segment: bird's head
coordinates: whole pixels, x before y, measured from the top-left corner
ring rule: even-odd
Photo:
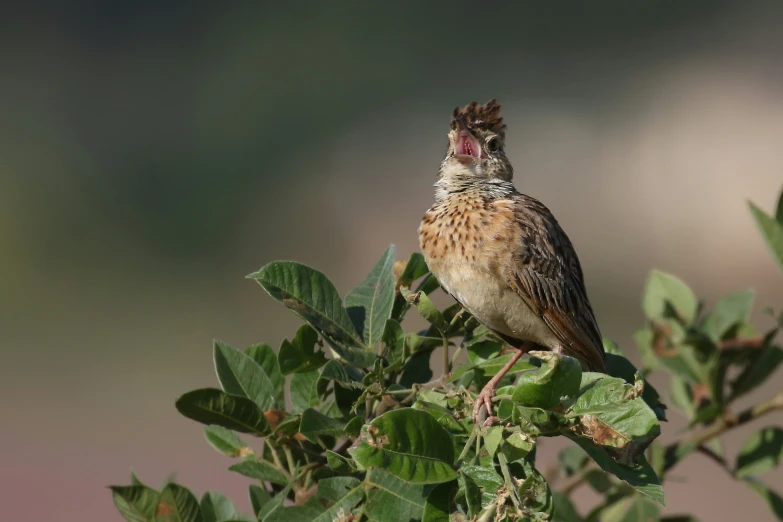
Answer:
[[[449,143],[446,156],[441,165],[440,174],[441,178],[466,179],[499,179],[510,181],[513,176],[513,169],[504,152],[505,131],[506,127],[500,114],[501,105],[493,98],[484,105],[480,105],[474,101],[462,108],[458,107],[454,109],[448,136]]]

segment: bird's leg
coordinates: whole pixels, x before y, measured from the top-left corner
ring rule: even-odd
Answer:
[[[496,388],[501,379],[505,376],[522,356],[529,350],[532,345],[531,343],[525,343],[521,346],[516,348],[516,352],[512,357],[487,384],[483,387],[474,404],[473,417],[474,423],[487,426],[498,423],[500,419],[492,414],[492,398],[494,397]]]

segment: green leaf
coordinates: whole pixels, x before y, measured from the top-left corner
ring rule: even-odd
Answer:
[[[516,432],[511,434],[505,439],[501,445],[501,451],[511,463],[512,462],[526,457],[533,451],[534,445],[533,439],[529,436],[520,432]]]
[[[534,468],[528,463],[523,463],[522,466],[524,470],[525,478],[518,490],[519,496],[522,500],[525,507],[534,512],[551,515],[554,508],[551,490],[543,476]]]
[[[274,522],[331,522],[338,519],[340,515],[344,516],[364,498],[364,485],[359,480],[352,477],[333,477],[319,481],[316,494],[301,506],[285,507],[279,508],[274,511]]]
[[[389,245],[381,258],[367,277],[356,287],[345,296],[345,307],[357,330],[363,337],[364,343],[369,347],[373,347],[381,340],[386,322],[391,316],[395,293],[395,281],[393,268],[396,254],[396,249],[394,245]]]
[[[445,332],[448,326],[446,319],[438,308],[434,305],[425,292],[421,291],[415,292],[411,292],[407,287],[400,287],[400,291],[405,300],[414,306],[424,319],[440,331]]]
[[[774,257],[783,269],[783,223],[777,221],[751,202],[749,203],[751,212],[761,233]]]
[[[429,270],[422,255],[418,252],[412,254],[404,269],[396,283],[396,287],[410,287],[414,281],[428,274]],[[401,322],[410,305],[398,291],[395,296],[394,304],[392,312],[392,319]],[[430,280],[427,277],[423,282]]]
[[[405,337],[405,333],[400,323],[394,319],[389,319],[386,324],[382,340],[386,348],[384,355],[389,364],[389,367],[398,368],[403,365],[405,358],[404,349]]]
[[[342,422],[327,416],[309,407],[303,412],[300,427],[300,433],[310,441],[316,444],[320,435],[330,435],[336,437],[341,437],[344,431],[345,424]]]
[[[110,486],[112,493],[113,502],[124,519],[130,522],[154,522],[160,494],[156,491],[143,485],[136,485],[132,486]]]
[[[755,491],[769,504],[770,508],[777,519],[783,521],[783,498],[773,491],[768,488],[762,483],[750,477],[746,477],[744,481],[749,487]]]
[[[426,486],[410,484],[381,469],[373,468],[367,474],[366,483],[372,487],[368,493],[365,513],[372,520],[379,522],[392,522],[418,520],[422,518],[426,498],[430,488]]]
[[[566,495],[560,492],[553,492],[554,514],[553,518],[554,522],[583,522],[583,518],[578,513],[573,505]]]
[[[274,397],[277,407],[281,409],[285,407],[285,378],[281,371],[277,356],[272,348],[264,343],[259,345],[253,345],[245,349],[245,354],[250,357],[260,366],[270,382],[274,391]]]
[[[634,385],[636,381],[638,370],[627,358],[615,343],[604,339],[603,344],[606,355],[607,366],[610,376],[622,378],[627,384]],[[641,397],[650,407],[656,415],[659,420],[666,420],[666,405],[660,401],[660,396],[656,389],[645,379],[643,379],[644,388]]]
[[[197,498],[187,489],[176,484],[170,483],[161,492],[159,504],[156,511],[156,522],[202,522],[202,517]]]
[[[736,475],[741,478],[751,475],[758,475],[776,468],[783,458],[783,429],[776,427],[766,427],[750,436],[741,449],[737,457],[736,468]]]
[[[722,339],[725,334],[731,329],[736,326],[747,322],[751,312],[755,295],[754,290],[746,290],[725,297],[718,301],[711,312],[705,319],[703,325],[703,329],[712,341],[716,342]]]
[[[276,406],[274,398],[276,392],[269,378],[255,361],[246,354],[219,341],[214,342],[214,362],[218,378],[224,391],[228,394],[251,399],[264,411],[271,409]]]
[[[478,371],[483,377],[491,377],[497,374],[505,365],[508,361],[516,355],[513,353],[506,354],[483,361],[472,367],[473,369]],[[521,371],[537,368],[527,360],[519,360],[508,371],[506,375],[512,375]]]
[[[254,485],[249,485],[249,494],[252,508],[254,513],[259,520],[258,516],[264,506],[271,500],[271,496],[265,487]]]
[[[521,374],[514,389],[512,400],[518,404],[530,407],[550,408],[560,403],[562,398],[575,396],[579,391],[582,370],[579,362],[571,357],[558,355],[552,352],[530,352],[533,356],[542,361],[542,365],[539,369]]]
[[[218,451],[230,457],[241,457],[253,454],[253,452],[241,438],[232,431],[221,426],[215,425],[210,425],[205,428],[205,435],[209,443]]]
[[[452,438],[433,416],[425,411],[413,409],[401,409],[388,412],[376,418],[368,425],[363,426],[357,445],[349,450],[359,465],[365,468],[379,467],[410,483],[421,484],[431,484],[450,481],[458,477],[452,465],[455,456]]]
[[[696,409],[693,403],[693,396],[690,386],[687,382],[676,375],[671,375],[671,388],[669,394],[669,398],[672,404],[682,411],[682,412],[686,418],[694,418],[696,414]]]
[[[277,261],[267,265],[248,277],[255,279],[272,297],[281,302],[320,332],[323,337],[337,354],[351,364],[361,368],[371,367],[376,358],[375,354],[365,345],[363,339],[358,335],[334,285],[325,275],[307,266],[293,262]]]
[[[730,384],[731,394],[731,399],[733,400],[751,391],[766,381],[766,380],[783,362],[783,350],[777,346],[766,344],[759,349],[755,353],[751,354],[751,361]]]
[[[399,383],[402,387],[409,388],[414,384],[426,383],[432,378],[433,374],[430,365],[430,360],[432,352],[428,351],[422,351],[410,357],[403,368]]]
[[[269,433],[270,427],[262,409],[253,401],[244,397],[235,397],[217,389],[206,388],[192,391],[181,396],[176,402],[176,408],[184,416],[206,425],[217,425],[232,430],[259,436],[263,436]]]
[[[783,191],[781,191],[777,204],[775,218],[778,223],[783,224]]]
[[[563,434],[575,442],[604,470],[614,475],[641,493],[654,500],[663,506],[664,502],[663,489],[659,479],[650,465],[642,455],[635,466],[621,465],[607,453],[605,449],[594,444],[590,439],[567,433]]]
[[[328,384],[328,380],[322,379],[318,372],[309,372],[305,373],[295,373],[291,379],[289,390],[292,404],[293,413],[300,413],[311,407],[316,407],[320,405]]]
[[[456,496],[459,498],[464,496],[465,502],[467,506],[467,511],[466,513],[469,519],[475,519],[481,510],[481,490],[472,478],[460,472],[458,480],[459,488]]]
[[[451,517],[453,500],[457,490],[457,480],[441,484],[434,487],[427,497],[423,511],[422,522],[451,522]]]
[[[432,351],[432,350],[443,346],[444,342],[443,337],[432,337],[422,336],[412,333],[408,333],[405,337],[405,341],[408,354],[413,354],[425,351]]]
[[[359,437],[363,423],[363,419],[359,417],[354,417],[346,423],[344,430],[346,435],[353,439]]]
[[[265,461],[259,460],[248,460],[232,465],[228,470],[238,473],[247,477],[256,479],[262,481],[267,481],[274,484],[285,485],[289,482],[287,478],[282,472]]]
[[[342,474],[351,474],[356,471],[353,463],[341,455],[331,450],[326,450],[327,465],[336,472]]]
[[[221,522],[231,520],[239,516],[233,504],[228,498],[221,494],[216,492],[207,492],[201,497],[200,507],[203,519],[203,522]]]
[[[478,487],[480,495],[480,504],[479,509],[486,507],[497,497],[497,493],[499,488],[504,485],[504,480],[493,467],[471,466],[463,466],[460,470],[461,473],[470,478],[473,483]]]
[[[438,422],[442,426],[450,432],[459,435],[467,435],[467,429],[463,424],[456,420],[452,412],[448,409],[437,404],[428,402],[419,398],[412,406],[413,408],[423,410],[429,412]]]
[[[334,380],[345,387],[360,388],[365,388],[362,384],[363,375],[360,371],[337,360],[329,360],[320,373],[322,379]]]
[[[315,347],[318,341],[318,333],[310,326],[306,324],[300,327],[292,341],[284,340],[281,345],[278,357],[282,375],[288,375],[292,373],[309,372],[317,369],[324,365],[327,360],[324,353],[321,350],[315,351]]]
[[[287,499],[295,483],[291,482],[262,506],[258,513],[256,514],[259,521],[268,522],[276,522],[276,513],[281,507]]]
[[[487,428],[487,432],[483,439],[483,443],[488,452],[490,457],[494,457],[500,444],[503,439],[504,428],[500,426],[492,426]]]
[[[652,270],[647,280],[644,291],[642,306],[647,317],[652,320],[662,320],[676,317],[688,324],[693,321],[698,310],[698,300],[690,288],[681,280],[675,276],[658,270]]]
[[[698,384],[710,382],[711,377],[710,370],[710,366],[701,361],[695,348],[688,344],[678,344],[676,348],[669,351],[658,359],[662,365],[689,384]]]
[[[626,497],[611,505],[604,510],[600,520],[603,522],[646,522],[658,520],[659,508],[648,500],[643,497],[636,495],[637,496]]]
[[[571,429],[589,438],[595,443],[608,449],[620,464],[633,465],[647,447],[660,433],[660,427],[656,415],[638,395],[638,390],[621,379],[595,373],[585,373],[583,377],[585,382],[579,396],[566,413],[568,419],[579,417],[578,424]]]
[[[595,490],[599,493],[605,493],[614,485],[610,479],[608,474],[602,471],[595,469],[587,471],[584,475],[584,480]]]
[[[485,340],[472,343],[467,350],[467,357],[470,362],[474,364],[480,364],[493,358],[498,357],[503,347],[502,343],[486,339]]]
[[[403,286],[410,286],[411,283],[428,273],[429,271],[423,256],[421,253],[415,252],[410,257],[402,273],[398,279],[399,284]]]

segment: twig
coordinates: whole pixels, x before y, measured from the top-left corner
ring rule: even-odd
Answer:
[[[696,450],[709,458],[715,462],[720,466],[724,468],[730,473],[732,472],[726,459],[709,448],[701,444]]]
[[[783,391],[764,401],[741,412],[736,416],[728,414],[718,419],[705,428],[699,431],[690,431],[685,433],[680,439],[673,442],[666,446],[665,451],[666,455],[676,454],[678,449],[684,446],[693,446],[697,448],[711,439],[715,438],[732,429],[750,422],[776,410],[783,410]],[[677,462],[672,462],[669,468],[673,466]]]
[[[765,343],[765,337],[759,335],[758,337],[729,339],[721,341],[718,344],[719,349],[723,351],[735,351],[761,348]]]

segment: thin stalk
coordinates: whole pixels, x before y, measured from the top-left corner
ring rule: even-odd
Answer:
[[[449,348],[449,343],[448,339],[445,334],[442,334],[443,344],[443,366],[444,364],[443,370],[444,374],[449,374],[451,371],[450,365]]]
[[[291,478],[289,471],[284,467],[277,454],[277,448],[275,442],[274,444],[268,436],[265,440],[265,444],[269,445],[271,454],[274,462],[274,466],[279,470],[289,479]]]
[[[287,462],[289,471],[292,475],[295,473],[296,465],[293,458],[293,455],[289,446],[287,445],[283,445],[283,450],[286,457]]]
[[[459,467],[464,459],[473,443],[474,439],[476,439],[477,435],[477,431],[478,427],[475,427],[463,449],[457,460],[457,467]]]
[[[508,489],[512,502],[517,510],[518,514],[522,514],[522,508],[521,501],[518,496],[518,492],[508,469],[508,461],[503,453],[498,453],[498,457],[501,469],[507,489]]]

